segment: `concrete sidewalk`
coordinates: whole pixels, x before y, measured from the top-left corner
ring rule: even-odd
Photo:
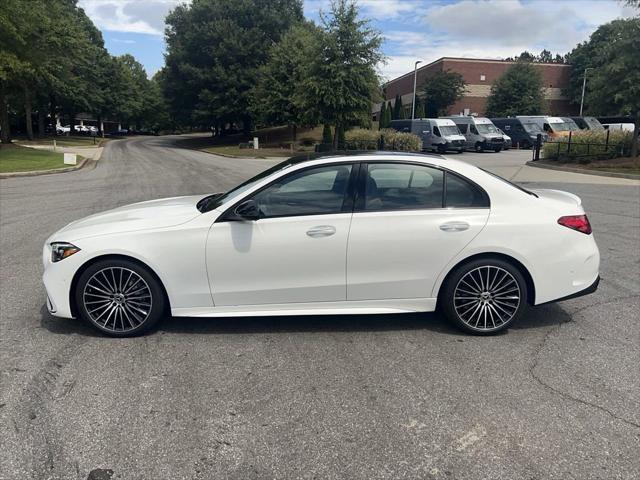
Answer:
[[[58,146],[54,149],[53,145],[34,145],[18,144],[18,145],[29,148],[33,148],[39,150],[43,150],[54,151],[58,153],[74,153],[80,156],[94,160],[99,160],[105,147],[95,146],[72,146],[66,147]]]

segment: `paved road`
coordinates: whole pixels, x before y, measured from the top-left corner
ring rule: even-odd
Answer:
[[[0,479],[63,479],[108,478],[131,479],[289,478],[574,479],[640,478],[640,326],[638,319],[640,292],[640,189],[636,186],[559,183],[549,184],[580,194],[590,215],[602,253],[602,287],[592,296],[537,308],[506,334],[483,339],[459,334],[436,315],[409,315],[227,319],[166,319],[158,331],[146,337],[120,340],[101,337],[78,321],[55,319],[45,312],[41,282],[41,245],[49,233],[74,219],[125,203],[166,196],[223,190],[274,162],[267,160],[226,159],[177,148],[172,137],[112,141],[108,144],[97,167],[66,174],[0,180]],[[488,156],[483,162],[498,162],[498,156]]]

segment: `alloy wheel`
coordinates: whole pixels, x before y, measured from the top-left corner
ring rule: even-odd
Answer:
[[[105,330],[118,333],[125,333],[140,327],[148,318],[152,310],[153,298],[150,287],[140,275],[131,269],[116,266],[101,269],[91,276],[85,285],[82,298],[87,315],[96,325]]]
[[[470,329],[487,332],[498,329],[510,321],[518,311],[522,296],[519,284],[511,273],[500,267],[489,265],[478,267],[466,273],[458,282],[454,291],[454,306],[456,314]]]

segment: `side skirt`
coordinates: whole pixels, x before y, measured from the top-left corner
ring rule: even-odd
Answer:
[[[431,312],[435,310],[437,298],[413,298],[407,299],[365,300],[353,301],[278,304],[231,306],[184,308],[172,308],[172,315],[176,317],[228,317],[261,316],[308,315],[336,315],[359,314],[385,314],[419,312]]]

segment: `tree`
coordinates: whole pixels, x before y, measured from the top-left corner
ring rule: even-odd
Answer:
[[[295,142],[297,126],[305,124],[312,127],[318,123],[318,118],[296,101],[296,91],[302,80],[303,66],[308,61],[316,27],[310,23],[302,23],[293,26],[283,37],[280,42],[276,44],[270,49],[268,62],[259,69],[258,81],[251,93],[251,109],[257,120],[267,125],[289,125],[292,129]]]
[[[372,103],[379,99],[380,83],[375,68],[383,58],[380,49],[382,40],[378,32],[369,26],[369,20],[359,19],[358,8],[354,1],[338,0],[331,4],[331,10],[328,15],[321,15],[322,24],[314,38],[308,61],[302,68],[301,81],[297,87],[296,102],[299,108],[316,114],[319,120],[335,126],[333,145],[337,148],[340,129],[345,129],[352,126],[370,124]]]
[[[326,123],[325,123],[323,127],[322,138],[322,143],[329,144],[333,143],[333,137],[330,125]]]
[[[303,20],[301,0],[246,0],[229,2],[225,0],[200,0],[177,6],[166,18],[166,34],[167,52],[165,58],[166,65],[161,76],[163,91],[169,102],[171,112],[182,123],[190,125],[211,125],[222,122],[241,123],[247,132],[251,129],[252,118],[250,114],[250,92],[258,82],[260,66],[266,63],[272,46],[278,42],[291,25]]]
[[[640,53],[640,16],[628,19],[616,20],[599,28],[592,36],[596,36],[601,28],[609,26],[608,43],[601,46],[601,50],[595,52],[593,60],[595,65],[591,74],[590,88],[587,100],[591,110],[602,115],[628,115],[634,117],[635,125],[631,155],[635,158],[638,154],[638,136],[640,125]]]
[[[446,114],[449,107],[462,98],[465,91],[466,85],[462,76],[458,72],[445,71],[439,72],[428,78],[422,88],[422,95],[426,102],[426,117],[438,117]]]
[[[487,100],[486,115],[490,117],[497,117],[517,115],[533,115],[542,113],[544,109],[544,98],[543,83],[540,73],[529,63],[519,62],[510,66],[508,70],[492,85],[490,94]]]
[[[403,110],[402,99],[400,95],[396,94],[394,101],[394,105],[392,114],[392,118],[395,119],[399,119],[403,118]]]
[[[415,118],[425,118],[426,115],[424,102],[423,102],[418,99],[415,101],[417,102],[415,112]]]
[[[383,102],[382,103],[379,115],[379,129],[382,129],[387,127],[386,122],[386,104],[387,103]]]

